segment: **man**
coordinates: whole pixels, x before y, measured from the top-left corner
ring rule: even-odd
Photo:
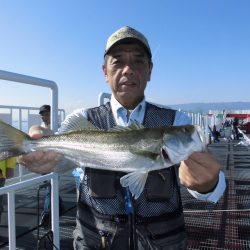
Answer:
[[[127,188],[121,187],[119,180],[123,173],[85,168],[84,175],[81,181],[78,203],[77,224],[74,234],[74,249],[179,249],[186,249],[186,236],[179,188],[178,184],[176,166],[165,169],[151,172],[148,177],[144,191],[137,200],[133,199]],[[151,60],[151,51],[147,39],[138,31],[126,26],[113,33],[107,41],[104,57],[103,72],[112,92],[111,101],[99,107],[85,110],[78,110],[68,116],[62,126],[75,122],[83,116],[96,126],[102,129],[109,129],[117,125],[122,126],[128,126],[135,121],[142,124],[146,127],[156,127],[164,125],[177,125],[191,123],[185,114],[174,110],[161,108],[146,102],[144,94],[147,83],[150,79],[153,64]],[[221,165],[209,154],[196,152],[180,164],[179,171],[180,182],[196,197],[200,199],[216,202],[223,193],[225,188],[224,174],[220,171]],[[52,163],[55,168],[58,163],[62,164],[62,157],[53,152],[40,152],[31,153],[20,157],[20,161],[31,170],[37,172],[51,169]],[[67,160],[64,164],[70,164]]]
[[[50,114],[51,109],[50,105],[45,105],[47,104],[43,105],[42,105],[39,110],[39,114],[41,117],[42,121],[41,126],[45,128],[50,128],[50,122],[51,112]]]
[[[49,184],[46,186],[46,193],[45,197],[43,210],[41,214],[41,219],[39,223],[39,227],[40,226],[46,227],[50,225],[51,221],[51,208],[50,203],[51,197],[51,188]],[[39,110],[39,114],[42,120],[41,127],[47,129],[45,134],[43,135],[50,135],[54,134],[50,127],[51,121],[50,123],[51,115],[51,106],[46,104],[44,105],[42,105]],[[59,210],[60,214],[64,211],[63,202],[60,196],[59,197]],[[30,133],[32,135],[36,130],[37,126],[32,126],[29,131],[29,135]]]

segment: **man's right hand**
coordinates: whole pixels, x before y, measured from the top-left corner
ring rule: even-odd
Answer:
[[[17,162],[24,166],[30,171],[37,173],[46,173],[53,172],[56,166],[63,158],[63,156],[55,152],[51,151],[43,152],[45,151],[38,150],[40,151],[36,151],[26,154],[27,155],[22,155],[17,158]],[[31,127],[29,131],[29,135],[33,138],[40,138],[44,136],[52,135],[53,131],[49,129],[40,126],[35,125]]]

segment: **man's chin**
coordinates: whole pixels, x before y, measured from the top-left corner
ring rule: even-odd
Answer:
[[[131,109],[135,108],[135,107],[143,98],[143,96],[141,97],[132,92],[120,92],[118,96],[119,102],[124,106],[128,108],[132,108]]]
[[[129,100],[136,98],[136,96],[135,96],[133,91],[123,91],[119,93],[119,95],[121,98],[125,98]]]

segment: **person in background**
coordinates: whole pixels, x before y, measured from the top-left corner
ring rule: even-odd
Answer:
[[[220,142],[219,136],[220,138],[220,132],[217,130],[216,125],[213,125],[213,131],[212,129],[214,140],[212,141],[216,142]]]
[[[119,180],[124,173],[115,171],[97,170],[86,167],[80,185],[76,221],[77,225],[74,234],[74,250],[93,249],[111,249],[128,250],[165,249],[178,250],[187,248],[187,239],[180,193],[179,182],[186,187],[193,196],[198,199],[211,202],[217,202],[225,190],[225,178],[220,165],[208,152],[195,152],[186,160],[181,162],[179,166],[174,166],[164,169],[150,172],[144,190],[138,199],[134,199],[128,189],[121,186]],[[74,124],[85,118],[98,128],[107,130],[117,126],[127,127],[136,122],[148,128],[170,125],[179,125],[190,124],[191,122],[184,112],[160,107],[146,101],[145,94],[147,83],[150,79],[153,66],[151,50],[148,41],[144,35],[131,27],[125,26],[115,32],[108,38],[104,54],[103,73],[112,93],[111,100],[105,104],[94,108],[77,110],[68,116],[61,126],[61,131],[69,124]],[[19,161],[30,170],[36,172],[45,172],[61,166],[73,167],[73,163],[54,152],[47,152],[37,151],[19,157]],[[166,86],[166,101],[168,95],[174,95],[168,91]]]
[[[224,125],[224,127],[230,127],[230,123],[229,120],[226,119]]]
[[[45,227],[50,225],[51,221],[51,204],[50,206],[51,200],[51,188],[49,185],[46,187],[46,191],[44,203],[43,210],[41,214],[41,219],[39,225],[39,226],[43,226]],[[42,120],[41,127],[46,129],[46,135],[52,135],[54,134],[51,128],[50,123],[51,125],[51,106],[46,104],[44,105],[42,105],[39,110],[39,114]],[[59,194],[59,214],[61,214],[64,210],[63,201]],[[32,126],[30,129],[29,134],[33,134],[33,132],[37,126]]]
[[[0,188],[4,186],[7,178],[12,178],[14,175],[14,170],[16,166],[16,157],[12,157],[5,160],[0,161]],[[3,195],[0,195],[0,223],[1,221],[1,214],[3,210]]]
[[[49,105],[44,104],[46,105],[41,106],[39,110],[39,114],[42,120],[41,127],[47,128],[51,129],[50,124],[51,115],[50,110],[51,112],[51,106]]]
[[[238,128],[239,124],[239,121],[237,117],[235,117],[233,121],[233,125],[234,137],[235,140],[239,140],[239,132]]]

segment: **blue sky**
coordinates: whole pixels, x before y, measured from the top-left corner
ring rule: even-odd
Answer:
[[[1,37],[0,42],[0,69],[55,81],[59,88],[59,107],[66,109],[67,113],[76,108],[96,106],[98,93],[110,91],[101,71],[105,44],[109,35],[122,26],[127,25],[134,27],[146,35],[150,43],[153,54],[154,67],[151,80],[148,84],[146,95],[148,100],[166,105],[199,102],[250,101],[250,0],[187,0],[163,1],[130,0],[126,1],[108,0],[74,0],[70,1],[62,0],[25,1],[15,0],[0,0],[0,6],[1,11],[0,20]],[[50,101],[50,92],[43,88],[17,84],[12,82],[0,81],[0,105],[10,105],[39,106]]]

